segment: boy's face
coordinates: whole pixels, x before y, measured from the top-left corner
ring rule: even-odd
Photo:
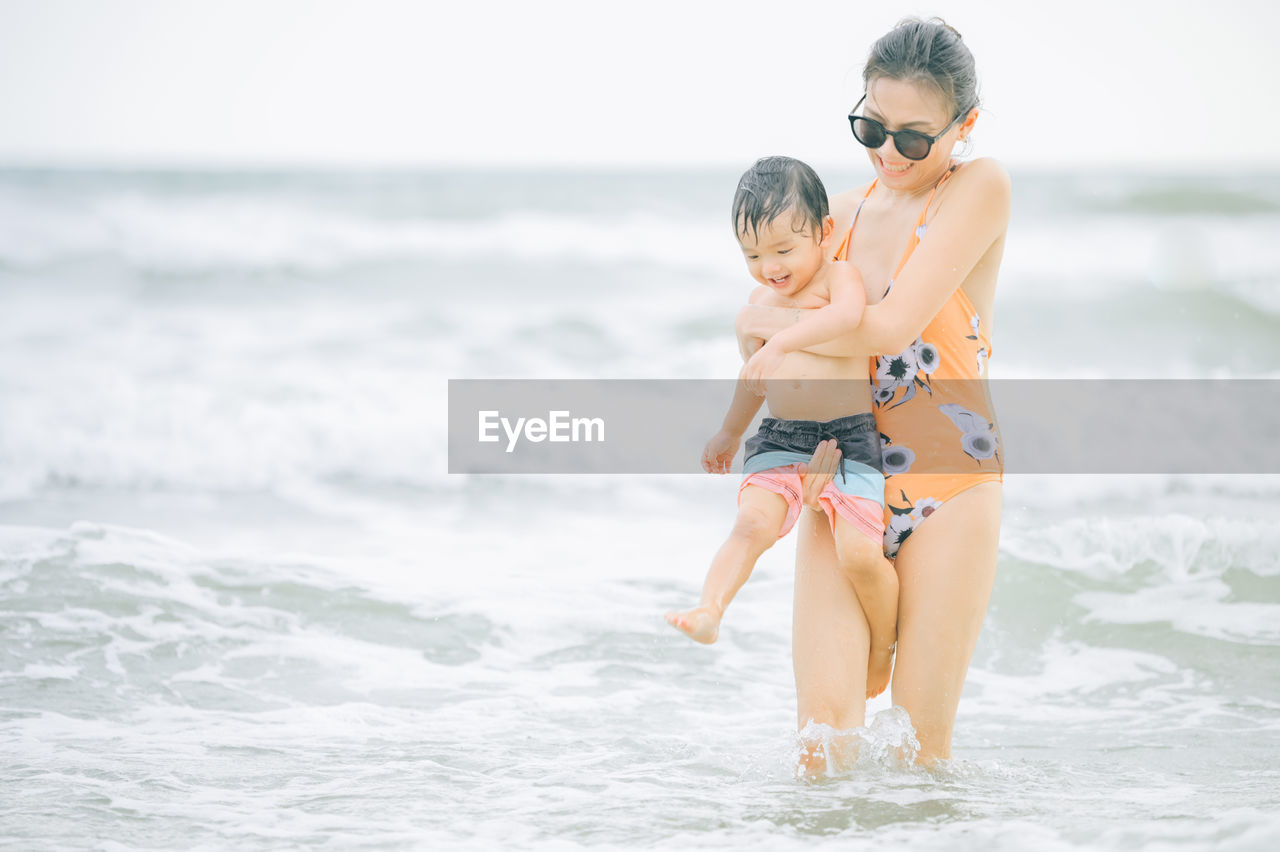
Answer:
[[[808,285],[823,265],[833,221],[828,216],[820,234],[815,234],[811,226],[800,232],[795,231],[793,225],[796,217],[789,211],[764,224],[756,231],[739,232],[738,238],[751,275],[758,281],[783,296],[793,296]]]

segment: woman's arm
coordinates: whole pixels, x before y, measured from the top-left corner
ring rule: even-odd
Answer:
[[[749,304],[740,310],[736,323],[739,337],[769,340],[779,333],[797,325],[812,311],[822,309],[769,307]],[[863,312],[862,321],[857,328],[833,339],[800,347],[803,351],[830,357],[849,357],[879,354],[881,350],[875,348],[867,327],[868,320],[874,316],[876,305],[869,305]]]
[[[968,164],[952,177],[943,203],[929,222],[928,238],[919,243],[883,302],[866,307],[861,324],[835,340],[803,347],[805,351],[827,356],[850,357],[900,352],[912,343],[966,278],[990,247],[1006,230],[1009,216],[1010,190],[1008,174],[995,160],[981,159]],[[799,309],[764,308],[750,304],[739,313],[737,325],[740,335],[768,339],[799,321],[803,315]]]
[[[798,322],[778,331],[748,359],[740,374],[740,378],[752,392],[763,396],[765,390],[764,382],[778,369],[786,355],[813,345],[837,339],[860,322],[866,306],[865,291],[860,275],[852,264],[840,260],[831,263],[829,274],[830,303],[824,307],[808,310]]]
[[[829,304],[803,316],[799,322],[781,331],[770,339],[769,345],[777,348],[785,354],[838,337],[859,324],[866,306],[865,289],[860,275],[853,264],[842,261],[835,261],[830,264]]]

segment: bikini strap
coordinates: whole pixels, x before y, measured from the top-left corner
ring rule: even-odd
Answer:
[[[890,280],[890,288],[896,279],[919,243],[927,225],[928,212],[937,191],[946,183],[959,167],[960,163],[954,161],[947,171],[937,183],[932,190],[909,237],[908,245]]]
[[[855,214],[845,235],[833,258],[838,261],[847,261],[851,245],[853,230],[865,202],[875,187],[878,179],[874,179],[855,210]]]
[[[918,243],[921,235],[921,229],[926,225],[928,212],[937,191],[946,183],[959,167],[960,162],[952,162],[947,171],[934,186],[909,239],[908,246],[891,279],[890,284],[898,275]],[[864,204],[878,183],[878,179],[874,179],[855,210],[855,214],[845,235],[833,258],[839,261],[847,261],[851,247],[853,230]]]
[[[959,167],[959,163],[952,163],[947,171],[933,188],[916,224],[917,228],[926,224],[927,214],[938,189],[946,183]]]

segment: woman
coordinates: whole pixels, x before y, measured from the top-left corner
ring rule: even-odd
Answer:
[[[1000,164],[986,158],[958,165],[951,157],[955,144],[968,138],[979,114],[974,60],[957,33],[941,21],[907,19],[875,43],[863,72],[865,95],[849,117],[854,135],[866,148],[877,178],[872,184],[834,197],[830,205],[838,233],[847,233],[843,251],[862,273],[870,301],[862,323],[842,339],[811,348],[825,355],[870,356],[878,427],[885,439],[887,555],[894,559],[900,585],[897,655],[892,680],[892,701],[907,710],[920,742],[919,760],[926,764],[949,758],[957,705],[994,581],[1001,507],[1000,456],[984,378],[995,286],[1009,218],[1010,181]],[[816,512],[805,512],[797,548],[793,648],[800,727],[812,721],[844,730],[864,724],[868,629],[851,584],[839,571],[830,531]],[[744,334],[766,339],[799,318],[799,311],[747,307],[738,320]],[[835,470],[835,450],[819,448],[805,482],[807,496],[816,495]],[[808,770],[821,771],[826,758],[815,747],[805,759]]]

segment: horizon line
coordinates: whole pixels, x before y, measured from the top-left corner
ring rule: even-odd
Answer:
[[[0,155],[0,172],[32,172],[275,173],[400,173],[419,172],[526,173],[532,171],[590,174],[721,172],[740,171],[745,165],[725,160],[651,161],[579,161],[555,160],[535,161],[399,160],[307,158],[115,157],[45,157]],[[1200,162],[1177,163],[1113,161],[1083,161],[1074,164],[1000,160],[1010,172],[1045,174],[1071,174],[1086,170],[1122,171],[1151,176],[1168,175],[1230,178],[1241,175],[1240,163],[1222,169]],[[866,163],[808,162],[818,172],[853,172],[870,171]],[[1280,162],[1252,164],[1265,176],[1280,177]]]

